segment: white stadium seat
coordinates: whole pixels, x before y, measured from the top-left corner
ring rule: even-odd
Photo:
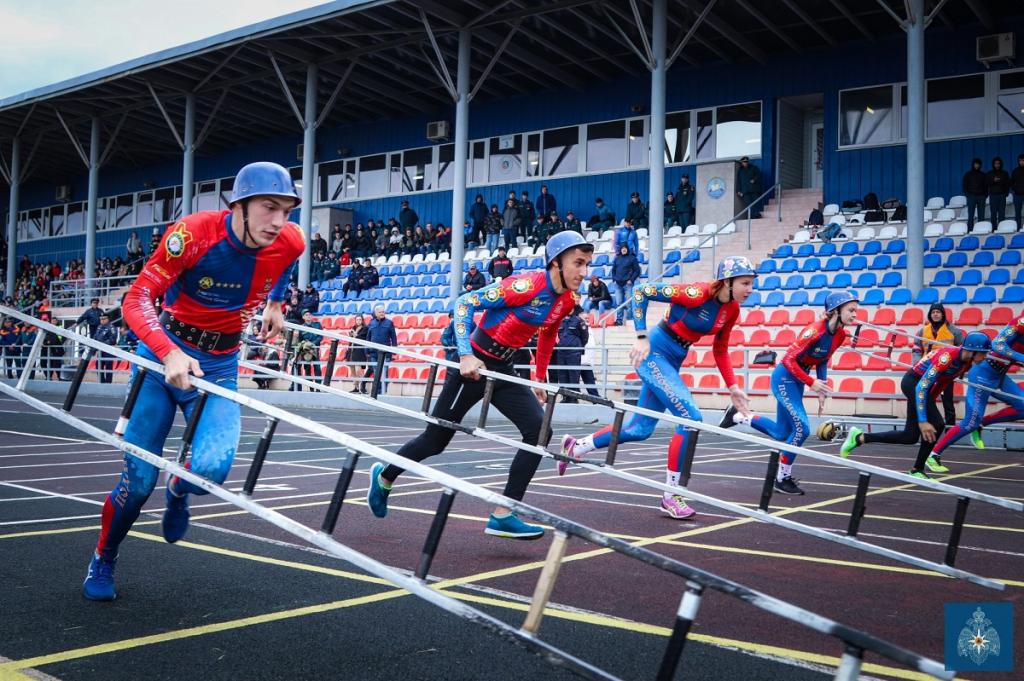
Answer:
[[[703,226],[700,231],[700,235],[707,235],[715,233],[718,229],[718,225],[714,223],[708,223]]]
[[[949,208],[940,208],[936,214],[935,219],[939,221],[952,221],[956,219],[956,210]]]
[[[699,226],[695,224],[691,224],[686,227],[683,233],[683,236],[688,236],[695,235],[699,233]]]
[[[876,235],[875,231],[873,227],[863,227],[858,230],[854,239],[856,241],[866,241],[874,239]]]
[[[826,217],[832,216],[838,214],[840,211],[838,204],[829,204],[824,207],[823,212],[823,216]]]
[[[963,222],[953,222],[949,227],[947,231],[947,236],[961,236],[967,234],[968,232],[967,224]],[[980,223],[976,223],[976,226]]]
[[[993,227],[990,221],[980,221],[975,224],[973,233],[982,235],[987,234],[991,234],[993,231]]]
[[[897,228],[893,226],[889,225],[881,228],[878,233],[877,238],[882,239],[892,239],[897,238],[898,232]]]
[[[678,225],[674,225],[668,229],[665,235],[668,237],[682,236],[683,232],[683,228]]]
[[[962,195],[958,195],[951,197],[946,206],[947,208],[954,209],[964,208],[966,205],[966,197]]]
[[[941,237],[944,233],[945,229],[943,225],[938,223],[931,223],[925,227],[924,233],[924,237],[927,238]]]
[[[927,202],[925,208],[933,210],[937,210],[943,208],[945,205],[945,200],[941,197],[930,197]]]
[[[723,227],[719,234],[730,234],[736,232],[736,223],[731,222],[724,227]]]
[[[1000,221],[995,231],[998,233],[1005,233],[1014,232],[1017,230],[1017,226],[1015,220],[1009,219],[1004,220]]]
[[[794,235],[791,243],[796,244],[806,243],[810,241],[810,232],[807,230],[798,230]]]

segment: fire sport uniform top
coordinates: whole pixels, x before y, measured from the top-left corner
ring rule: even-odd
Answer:
[[[828,319],[821,319],[808,326],[801,332],[796,341],[789,346],[782,360],[782,365],[797,379],[808,386],[812,385],[815,379],[808,374],[811,367],[815,368],[816,378],[825,382],[827,375],[828,361],[834,353],[845,341],[846,333],[842,325],[837,326],[836,333],[831,333],[828,329]]]
[[[509,348],[521,349],[536,334],[538,335],[535,364],[538,378],[544,381],[561,320],[573,310],[577,302],[577,295],[571,291],[556,292],[546,270],[511,276],[478,290],[464,294],[458,298],[454,314],[456,345],[460,356],[473,354],[474,350],[495,358],[470,337],[476,325],[473,318],[477,311],[484,310],[477,333],[483,333],[497,344]]]
[[[944,391],[952,381],[964,375],[972,365],[963,361],[961,357],[962,347],[945,346],[933,351],[918,361],[911,370],[916,374],[921,377],[917,384],[915,394],[916,410],[919,423],[927,421],[926,405],[928,400],[933,400]]]
[[[295,262],[306,246],[299,225],[288,222],[271,245],[259,249],[244,246],[231,229],[232,216],[229,210],[197,212],[174,224],[166,233],[124,299],[123,313],[128,326],[161,360],[175,348],[186,345],[185,341],[169,335],[161,324],[154,302],[157,297],[164,295],[163,309],[179,321],[202,330],[227,334],[240,334],[260,303],[266,300],[283,301]],[[225,355],[236,351],[238,347],[211,353]]]
[[[1001,330],[992,341],[990,354],[1008,360],[1024,364],[1024,313]],[[1009,366],[1008,362],[989,359],[989,364],[1000,373],[1007,373]]]

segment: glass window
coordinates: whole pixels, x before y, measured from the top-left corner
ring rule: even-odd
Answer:
[[[1024,130],[1024,70],[1000,75],[1000,92],[997,97],[997,129],[1001,132],[1019,132]]]
[[[543,138],[542,168],[544,176],[553,176],[578,173],[578,157],[579,127],[573,126],[559,129],[544,131]]]
[[[129,226],[135,224],[133,219],[134,205],[134,194],[126,194],[108,199],[108,204],[110,207],[110,219],[108,228],[112,229]]]
[[[715,143],[714,110],[705,110],[703,111],[698,111],[696,117],[696,160],[707,160],[715,158]]]
[[[196,184],[196,194],[193,202],[196,211],[207,211],[219,209],[216,186],[216,182],[201,182]]]
[[[490,182],[500,182],[518,179],[522,176],[522,158],[521,153],[522,135],[517,134],[490,138],[489,146],[490,155],[489,160],[489,174],[488,178]],[[474,178],[479,181],[483,181],[483,178]]]
[[[344,190],[343,175],[345,161],[339,161],[320,163],[318,170],[318,188],[317,201],[324,202],[336,201],[341,197]]]
[[[907,95],[907,85],[900,85],[900,130],[898,136],[899,139],[905,139],[908,134],[908,118]]]
[[[891,113],[893,96],[891,85],[844,91],[840,93],[840,146],[884,143],[893,141],[893,137]]]
[[[447,144],[439,146],[438,153],[438,188],[450,188],[454,186],[454,144]]]
[[[27,238],[34,239],[49,235],[44,224],[43,215],[43,209],[34,209],[27,212]]]
[[[984,78],[982,74],[970,76],[936,79],[927,82],[927,98],[926,113],[928,137],[943,137],[984,132],[985,127]]]
[[[479,184],[487,182],[486,142],[482,141],[475,141],[470,144],[467,173],[467,183],[471,182]]]
[[[389,187],[388,191],[391,193],[399,193],[403,192],[402,177],[401,153],[393,153],[389,155]]]
[[[690,112],[677,112],[666,115],[665,132],[665,164],[690,162],[689,134],[690,130]]]
[[[402,191],[420,191],[433,189],[433,176],[434,172],[433,157],[433,146],[405,151],[403,155]]]
[[[382,195],[387,193],[388,183],[388,173],[386,169],[386,155],[381,154],[359,158],[359,196],[365,197]]]
[[[541,137],[540,133],[534,133],[527,136],[527,156],[526,173],[527,177],[535,177],[539,176],[541,171],[540,156],[540,151]]]
[[[136,220],[135,224],[140,225],[147,225],[153,223],[154,197],[154,192],[150,191],[145,191],[138,194],[136,213]]]
[[[108,207],[107,198],[104,197],[97,200],[96,219],[96,227],[97,231],[105,229],[108,222]],[[110,199],[112,205],[113,198]]]
[[[626,124],[624,120],[586,125],[587,149],[586,171],[592,171],[611,170],[625,167],[626,155]]]
[[[51,236],[58,236],[64,234],[65,222],[65,207],[61,204],[60,206],[51,207],[49,216],[50,226],[49,232]]]
[[[231,197],[233,192],[234,178],[224,178],[219,181],[219,198],[220,204],[217,210],[229,208]]]
[[[172,221],[175,215],[175,200],[180,191],[179,188],[163,188],[155,191],[154,206],[154,221],[160,223],[166,223]]]
[[[628,166],[641,166],[647,164],[647,150],[648,148],[647,137],[644,130],[644,119],[634,119],[629,122],[628,135]]]
[[[18,216],[17,228],[18,240],[21,241],[30,238],[28,234],[28,224],[27,213],[21,211]]]
[[[746,155],[760,155],[761,147],[761,106],[759,102],[718,107],[716,118],[716,149],[718,158],[734,158]]]
[[[80,202],[78,203],[71,203],[67,205],[66,234],[74,234],[83,233],[85,230],[84,204]]]

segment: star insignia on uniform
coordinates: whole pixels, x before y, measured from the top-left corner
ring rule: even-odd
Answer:
[[[198,285],[201,289],[205,290],[210,289],[214,284],[214,280],[210,277],[204,277],[199,280]]]
[[[179,221],[166,236],[164,243],[167,259],[176,258],[182,255],[193,238],[184,221]]]

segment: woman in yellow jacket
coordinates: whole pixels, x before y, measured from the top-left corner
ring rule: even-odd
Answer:
[[[961,346],[965,336],[963,331],[952,324],[943,305],[939,303],[933,303],[929,308],[926,321],[921,330],[916,334],[919,338],[914,341],[913,361],[915,365],[923,356],[927,356],[932,351],[947,345]],[[951,382],[942,393],[942,402],[945,422],[947,426],[955,425],[956,421],[953,392],[953,385]]]

